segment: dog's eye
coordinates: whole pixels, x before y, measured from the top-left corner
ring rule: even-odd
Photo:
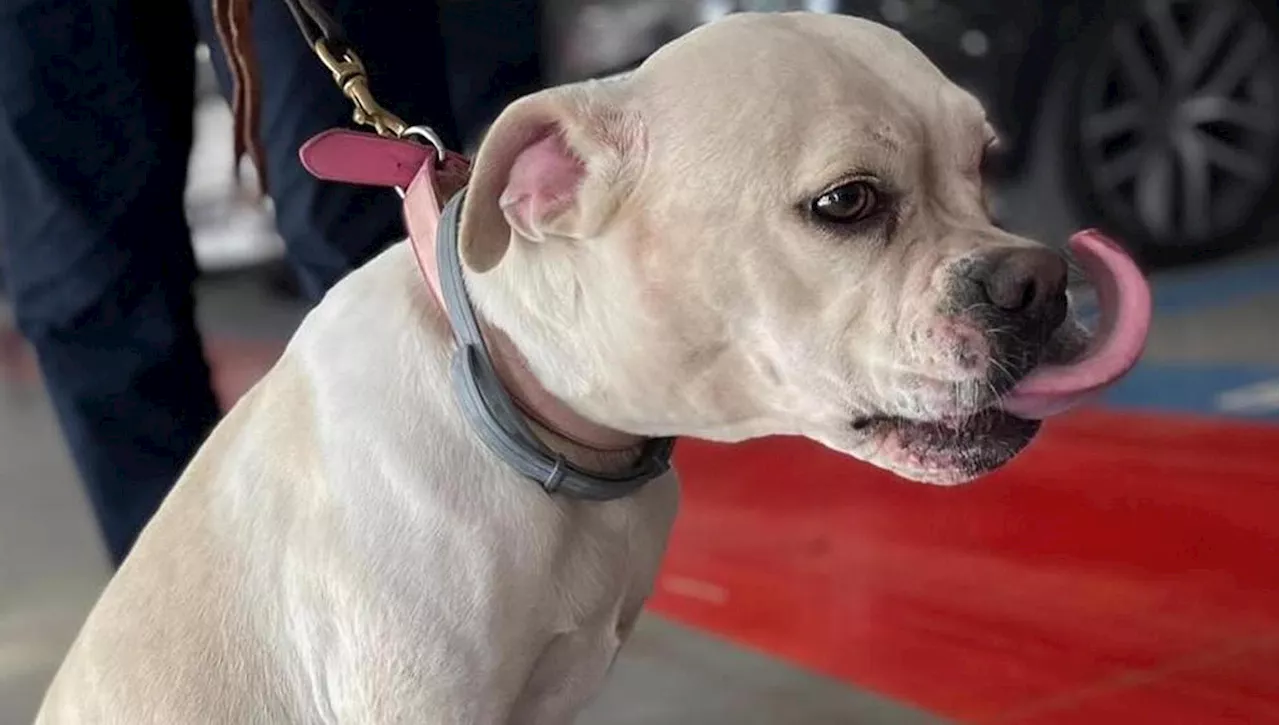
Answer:
[[[863,220],[877,211],[880,206],[880,193],[874,185],[867,181],[852,181],[828,190],[813,200],[811,207],[814,214],[819,218],[827,222],[846,224]]]

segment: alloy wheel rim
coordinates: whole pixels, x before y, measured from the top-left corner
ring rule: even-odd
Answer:
[[[1101,49],[1084,73],[1081,86],[1081,111],[1077,119],[1085,178],[1096,198],[1109,211],[1141,227],[1154,242],[1168,244],[1200,244],[1244,226],[1272,183],[1277,137],[1277,82],[1275,46],[1271,31],[1247,0],[1143,0],[1139,11],[1115,23]]]

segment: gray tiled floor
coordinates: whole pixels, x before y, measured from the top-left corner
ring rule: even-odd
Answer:
[[[88,511],[41,391],[28,386],[7,383],[0,377],[0,724],[26,722],[46,681],[107,577],[106,562]]]
[[[1277,330],[1279,318],[1275,293],[1250,297],[1224,306],[1197,312],[1193,321],[1188,324],[1171,323],[1158,325],[1153,328],[1146,353],[1149,358],[1171,363],[1198,364],[1264,364],[1275,365],[1277,361]]]

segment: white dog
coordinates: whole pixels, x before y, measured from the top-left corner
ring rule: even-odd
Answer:
[[[305,321],[275,368],[231,411],[199,453],[98,602],[45,698],[40,723],[486,723],[567,723],[598,689],[649,594],[677,506],[677,481],[661,471],[661,442],[640,438],[682,435],[725,441],[797,433],[913,479],[938,483],[967,481],[1004,463],[1030,442],[1040,418],[1119,378],[1139,354],[1150,308],[1145,286],[1129,261],[1096,236],[1081,237],[1076,250],[1099,286],[1107,331],[1086,355],[1086,337],[1067,309],[1065,260],[1053,251],[993,227],[984,204],[981,160],[995,139],[980,106],[894,31],[852,18],[792,14],[731,16],[672,43],[627,77],[548,90],[514,104],[497,120],[481,148],[461,212],[460,252],[471,302],[488,331],[492,359],[540,441],[587,481],[606,494],[613,474],[639,490],[604,502],[544,490],[491,447],[452,389],[476,377],[452,368],[454,330],[403,243],[341,282]]]

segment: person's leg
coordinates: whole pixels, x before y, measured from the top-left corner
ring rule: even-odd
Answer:
[[[0,0],[0,233],[6,280],[18,325],[35,350],[52,401],[115,564],[120,561],[217,418],[218,410],[195,324],[191,284],[196,272],[182,203],[191,138],[194,34],[187,5],[123,0]]]
[[[441,5],[441,16],[454,110],[463,143],[470,147],[478,145],[481,132],[507,105],[519,97],[537,91],[544,83],[542,60],[542,3],[538,0],[467,0],[463,2],[446,2]]]
[[[331,76],[304,41],[283,1],[254,3],[253,26],[262,96],[261,133],[266,150],[270,188],[279,228],[306,295],[316,301],[333,283],[404,235],[400,201],[390,190],[321,182],[305,171],[298,158],[298,148],[315,133],[337,126],[352,127],[350,102],[336,89]],[[353,0],[325,1],[328,9],[336,16],[370,73],[370,84],[379,101],[409,123],[431,125],[452,145],[457,139],[433,2],[370,3]],[[215,68],[225,91],[229,86],[224,53],[214,34],[208,1],[192,0],[202,37],[214,50]]]

